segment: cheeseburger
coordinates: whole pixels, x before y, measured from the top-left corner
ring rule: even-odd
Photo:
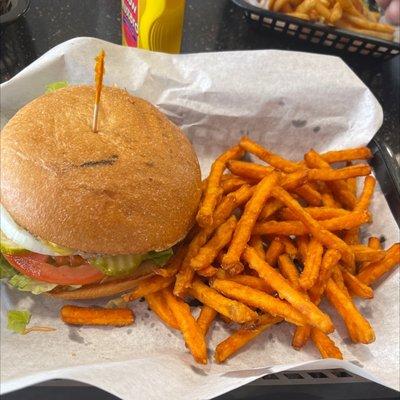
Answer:
[[[69,86],[45,94],[26,105],[6,124],[1,134],[1,278],[17,289],[37,294],[45,292],[64,299],[79,299],[109,296],[132,288],[134,281],[163,266],[171,256],[173,246],[183,239],[192,226],[200,198],[201,182],[199,164],[191,144],[182,132],[151,104],[118,88],[103,87],[98,118],[98,133],[91,130],[95,89],[89,86]]]

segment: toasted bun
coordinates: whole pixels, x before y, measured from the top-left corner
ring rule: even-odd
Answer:
[[[45,294],[64,300],[83,300],[107,297],[122,293],[135,288],[139,284],[141,280],[154,274],[153,272],[155,265],[150,262],[143,262],[133,274],[126,278],[110,280],[95,284],[85,285],[78,289],[74,290],[66,290],[61,287],[57,287],[51,292]]]
[[[104,86],[101,97],[99,115],[99,130],[96,134],[91,131],[94,95],[93,86],[72,86],[39,97],[21,109],[5,126],[1,135],[1,202],[16,222],[37,237],[57,244],[84,252],[110,254],[133,254],[169,248],[184,237],[192,225],[200,197],[200,170],[194,150],[185,135],[159,111],[145,100],[129,95],[125,90]]]

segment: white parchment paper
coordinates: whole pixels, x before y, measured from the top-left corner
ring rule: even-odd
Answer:
[[[382,110],[373,95],[339,58],[312,54],[276,51],[233,52],[184,55],[167,55],[126,48],[91,38],[77,38],[57,46],[1,87],[2,123],[6,121],[22,106],[43,92],[46,83],[64,79],[73,84],[92,82],[94,57],[102,47],[107,52],[105,84],[115,84],[154,103],[187,133],[195,147],[204,173],[208,172],[211,160],[245,133],[275,151],[292,158],[301,158],[304,152],[312,147],[319,151],[367,144],[382,123]],[[133,306],[137,319],[134,326],[123,328],[69,327],[61,323],[58,316],[61,301],[17,293],[3,286],[1,296],[1,392],[6,392],[52,378],[73,379],[95,385],[124,399],[208,399],[251,381],[265,374],[293,368],[304,369],[344,368],[368,378],[399,389],[399,295],[398,272],[393,272],[375,291],[375,299],[357,303],[376,330],[377,341],[368,346],[351,344],[343,325],[333,310],[323,305],[333,318],[337,327],[333,337],[342,350],[346,361],[320,360],[317,352],[310,343],[300,352],[294,351],[290,345],[293,328],[283,324],[272,328],[223,366],[211,362],[205,367],[194,364],[178,333],[167,328],[148,311],[144,303],[136,302]],[[398,230],[383,196],[378,188],[373,202],[374,222],[364,234],[385,235],[389,244],[398,239]],[[34,333],[24,336],[11,333],[5,329],[5,313],[10,308],[17,309],[28,308],[32,313],[32,325],[37,324],[56,327],[58,331],[50,333]],[[209,338],[210,355],[218,343],[229,334],[229,329],[217,323]]]

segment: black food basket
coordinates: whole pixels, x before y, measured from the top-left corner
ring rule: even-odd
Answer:
[[[385,60],[394,57],[400,53],[400,44],[396,42],[388,41],[378,38],[371,37],[316,22],[311,22],[278,12],[275,12],[251,5],[245,0],[231,0],[238,6],[243,9],[245,16],[249,22],[259,27],[265,28],[273,31],[291,36],[297,39],[337,51],[341,51],[353,54],[357,54],[377,59]]]

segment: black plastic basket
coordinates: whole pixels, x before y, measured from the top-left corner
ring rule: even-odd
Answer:
[[[400,43],[388,41],[381,39],[367,36],[316,22],[311,22],[278,12],[275,12],[251,5],[246,0],[231,0],[238,6],[243,9],[245,15],[249,22],[258,26],[291,36],[297,39],[337,51],[341,51],[370,57],[385,60],[394,57],[400,53]]]

